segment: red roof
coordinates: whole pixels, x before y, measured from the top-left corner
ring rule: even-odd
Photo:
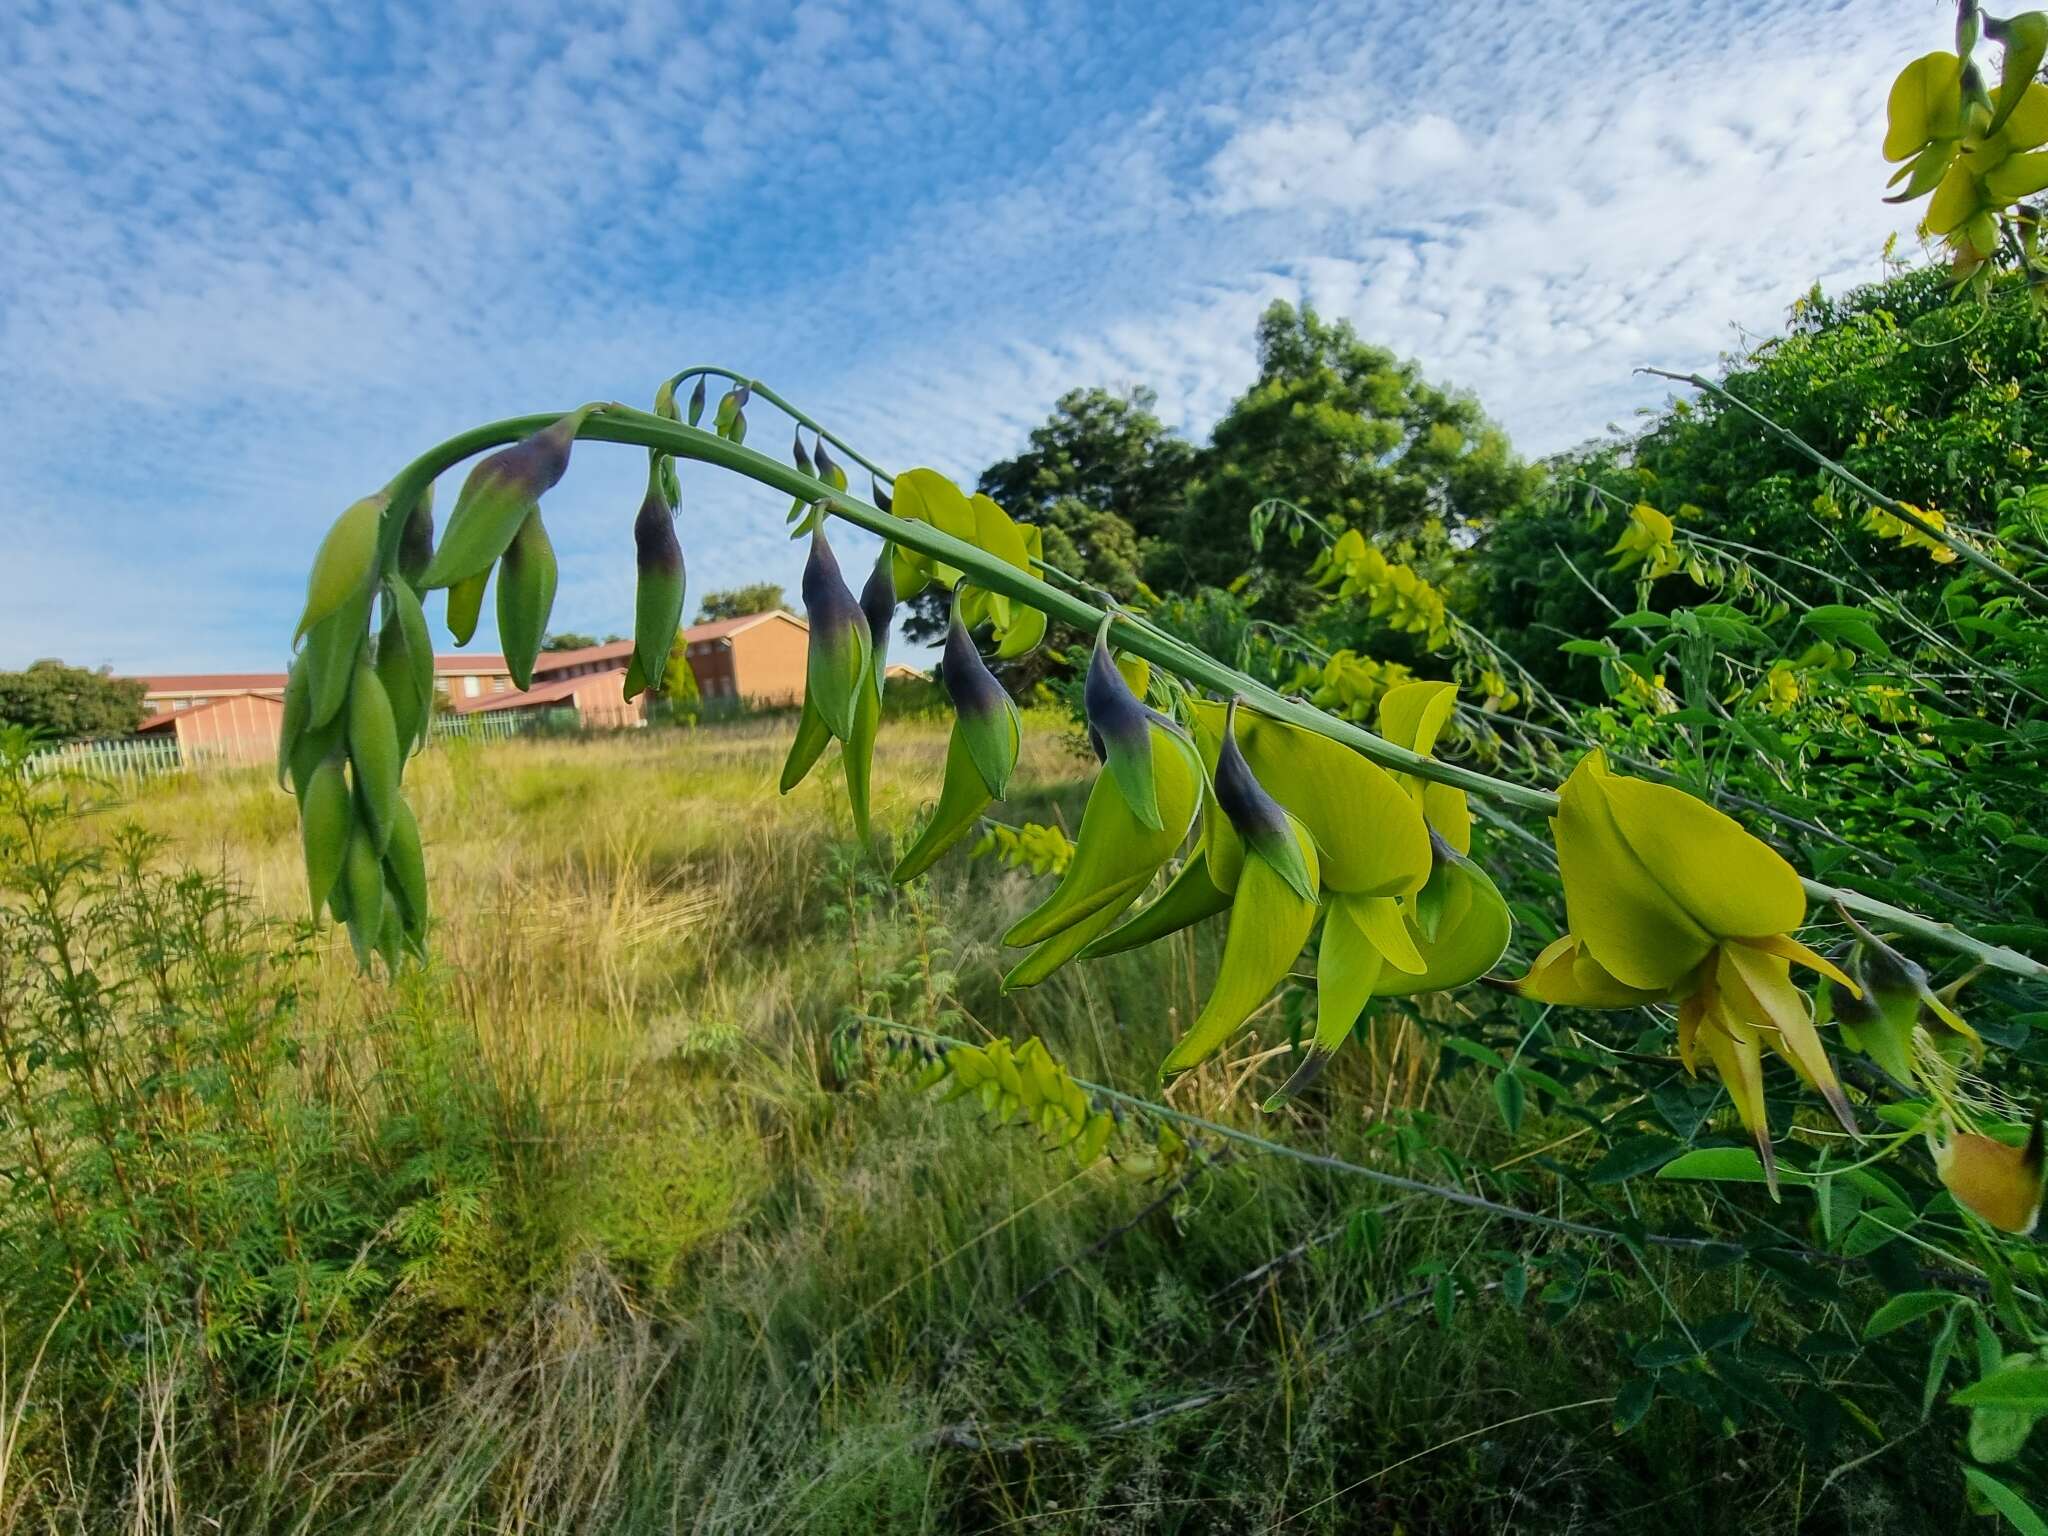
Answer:
[[[156,694],[212,691],[241,691],[282,690],[287,680],[284,673],[228,673],[224,674],[181,674],[147,675],[134,680],[143,683],[148,694]]]
[[[535,660],[533,672],[537,678],[578,665],[601,661],[624,661],[630,658],[634,650],[634,642],[629,639],[593,646],[561,651],[543,651]]]
[[[436,674],[463,673],[506,673],[508,669],[505,657],[499,653],[476,653],[472,654],[436,654],[434,661]]]
[[[624,703],[623,688],[626,669],[622,667],[541,684],[525,691],[488,695],[473,701],[464,699],[453,702],[454,712],[466,715],[571,701],[579,690],[613,680],[617,684],[620,703]]]
[[[136,729],[138,733],[164,728],[180,720],[192,718],[234,703],[238,698],[251,695],[282,703],[281,687],[265,689],[247,689],[242,693],[209,700],[185,709],[164,710],[146,718]]]
[[[786,610],[776,609],[719,621],[712,621],[689,626],[683,633],[684,640],[694,642],[725,638],[773,618],[781,618],[807,629],[805,620]]]

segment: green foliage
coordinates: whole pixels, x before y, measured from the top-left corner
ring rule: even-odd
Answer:
[[[1277,498],[1307,505],[1340,528],[1355,528],[1376,540],[1441,540],[1448,529],[1479,531],[1523,496],[1531,480],[1500,430],[1488,422],[1476,401],[1429,383],[1416,366],[1361,340],[1348,322],[1327,322],[1311,310],[1276,302],[1261,318],[1258,335],[1259,377],[1216,426],[1159,580],[1163,585],[1228,587],[1256,564],[1268,574],[1259,608],[1270,616],[1289,622],[1316,604],[1306,580],[1314,550],[1292,540],[1260,549],[1251,536],[1250,509]]]
[[[735,588],[709,592],[701,599],[695,622],[722,621],[789,607],[788,601],[782,587],[773,582],[756,582]]]
[[[133,732],[143,719],[144,686],[139,680],[116,678],[105,668],[95,671],[44,658],[21,672],[0,672],[0,725],[19,726],[65,740],[120,736]]]

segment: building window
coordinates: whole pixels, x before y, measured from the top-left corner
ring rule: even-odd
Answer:
[[[503,677],[494,677],[492,681],[492,693],[502,693],[506,691],[510,680]]]
[[[473,698],[479,696],[481,689],[481,679],[475,676],[470,676],[463,679],[465,696]]]

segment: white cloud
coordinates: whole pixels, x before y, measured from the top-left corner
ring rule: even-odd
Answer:
[[[1939,16],[1921,0],[1866,0],[1778,13],[1734,4],[1445,4],[1280,0],[1254,10],[1186,5],[1141,22],[1078,4],[743,4],[711,10],[647,0],[524,8],[516,23],[482,2],[312,19],[286,0],[41,9],[0,30],[0,400],[13,440],[0,538],[29,554],[0,602],[0,664],[56,653],[138,667],[253,663],[289,629],[304,561],[331,514],[432,440],[484,419],[597,398],[640,398],[682,361],[750,367],[894,465],[928,461],[963,476],[1013,448],[1064,388],[1105,381],[1153,384],[1170,419],[1202,433],[1251,377],[1253,322],[1271,298],[1306,299],[1480,396],[1527,450],[1559,448],[1662,394],[1628,372],[1641,361],[1708,365],[1739,324],[1767,330],[1808,282],[1876,276],[1879,242],[1905,219],[1880,203],[1875,137],[1883,87],[1900,59],[1939,41]],[[589,446],[550,508],[565,571],[558,624],[601,631],[627,622],[638,454]],[[779,498],[694,471],[682,523],[694,591],[765,575],[794,587],[802,552],[782,541]],[[121,613],[47,596],[57,583],[122,594]],[[763,411],[755,444],[787,436]],[[116,446],[93,436],[118,414]]]

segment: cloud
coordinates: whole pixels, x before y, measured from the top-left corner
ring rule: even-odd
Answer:
[[[1941,40],[1923,0],[1862,0],[1782,12],[1733,0],[1612,7],[1324,0],[1159,5],[1150,15],[1081,4],[744,0],[712,10],[661,0],[346,9],[317,15],[285,0],[30,6],[0,30],[0,408],[12,428],[0,533],[22,562],[0,601],[0,665],[56,653],[135,669],[266,663],[290,630],[305,561],[331,515],[432,441],[485,419],[613,397],[641,399],[685,361],[749,367],[894,466],[927,462],[962,476],[1014,448],[1061,391],[1091,382],[1152,384],[1170,420],[1201,434],[1251,378],[1253,322],[1273,297],[1312,302],[1478,395],[1531,452],[1562,447],[1661,395],[1628,371],[1642,361],[1708,365],[1740,325],[1767,330],[1808,283],[1876,277],[1880,242],[1904,220],[1880,203],[1875,136],[1883,86],[1901,59]],[[630,612],[631,526],[645,460],[588,444],[549,509],[563,568],[560,628],[623,629]],[[794,588],[802,551],[782,540],[779,497],[689,469],[682,526],[695,592],[763,576]],[[788,430],[762,411],[752,441],[779,446]],[[857,570],[873,546],[850,534],[841,559]]]

